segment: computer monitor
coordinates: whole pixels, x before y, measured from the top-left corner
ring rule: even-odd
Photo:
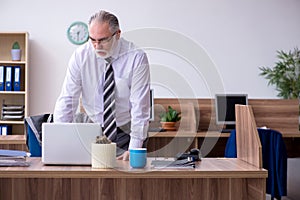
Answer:
[[[235,106],[236,104],[247,105],[248,103],[248,98],[247,94],[217,94],[216,93],[215,98],[215,99],[216,121],[217,125],[226,125],[226,129],[234,129],[236,120],[235,117]]]
[[[154,89],[150,89],[150,117],[149,121],[154,121]]]

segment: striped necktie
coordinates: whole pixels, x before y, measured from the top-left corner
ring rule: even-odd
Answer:
[[[106,59],[107,63],[106,66],[105,79],[104,81],[103,98],[104,113],[103,117],[104,123],[103,130],[103,134],[107,136],[109,140],[114,140],[117,132],[117,129],[115,115],[115,87],[114,74],[111,62],[113,62],[112,61],[111,57]]]

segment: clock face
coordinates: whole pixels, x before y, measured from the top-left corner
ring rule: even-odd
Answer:
[[[80,45],[85,43],[88,39],[89,38],[88,27],[84,22],[75,22],[71,24],[67,31],[67,35],[70,42],[74,43],[72,44]]]

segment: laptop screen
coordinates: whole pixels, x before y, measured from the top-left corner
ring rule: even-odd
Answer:
[[[94,123],[42,123],[42,161],[44,164],[67,165],[91,165],[91,143],[96,141],[96,137],[102,135],[102,130],[100,124]]]

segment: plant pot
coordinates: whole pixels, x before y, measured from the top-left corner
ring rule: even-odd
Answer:
[[[114,168],[116,164],[116,143],[106,144],[100,144],[92,143],[91,150],[92,164],[92,168]]]
[[[21,61],[21,49],[11,49],[11,55],[12,61]]]
[[[177,122],[161,122],[161,124],[162,128],[166,130],[167,131],[176,131],[177,130],[176,123]]]

